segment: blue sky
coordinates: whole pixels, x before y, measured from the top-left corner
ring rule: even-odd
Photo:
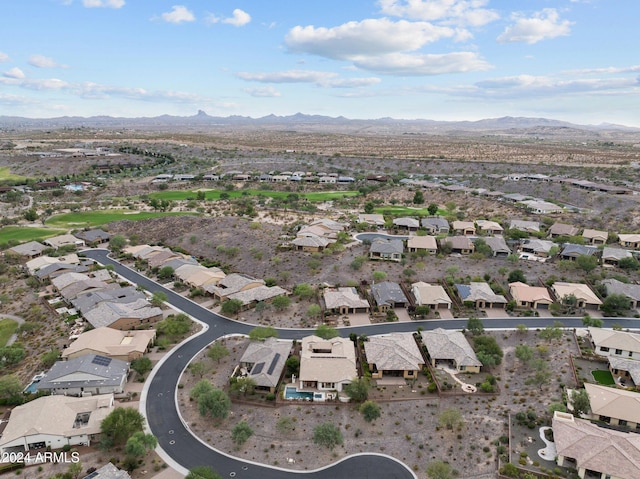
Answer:
[[[112,115],[119,116],[193,115],[200,109],[217,116],[241,115],[254,117],[302,113],[355,118],[391,117],[407,119],[468,120],[506,116],[547,117],[584,124],[616,123],[640,127],[640,58],[638,54],[640,7],[639,0],[138,0],[6,0],[0,7],[0,115],[36,117]]]

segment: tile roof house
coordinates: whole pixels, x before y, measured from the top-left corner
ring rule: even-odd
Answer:
[[[614,278],[609,278],[601,282],[605,287],[607,291],[607,295],[616,294],[622,295],[629,299],[630,303],[630,309],[637,309],[640,305],[640,284],[624,283]]]
[[[486,237],[482,238],[485,242],[491,249],[493,257],[505,257],[512,253],[503,236],[496,236],[494,237]]]
[[[57,361],[39,382],[36,387],[38,392],[43,392],[55,395],[78,396],[85,395],[116,394],[123,393],[129,371],[129,363],[127,362],[94,354],[89,354],[64,361]]]
[[[628,359],[640,359],[640,334],[621,331],[611,330],[600,328],[589,327],[588,332],[595,347],[593,353],[603,356],[611,356],[622,357]]]
[[[106,327],[100,327],[83,333],[66,348],[62,352],[62,359],[70,359],[90,354],[94,354],[123,361],[130,362],[143,356],[155,339],[156,335],[155,330],[121,331]]]
[[[73,235],[84,241],[86,245],[94,247],[99,245],[102,243],[108,242],[113,235],[101,229],[93,229],[89,230],[83,230],[76,233]]]
[[[396,261],[401,261],[404,250],[404,245],[402,240],[396,239],[391,240],[378,238],[371,242],[369,254],[370,259],[374,259]]]
[[[118,469],[115,465],[109,462],[83,478],[81,479],[131,479],[131,476],[124,470]]]
[[[319,252],[324,250],[328,246],[333,242],[331,240],[324,237],[309,233],[298,233],[298,236],[290,242],[296,250],[308,252]]]
[[[274,393],[282,376],[286,362],[291,352],[293,341],[285,340],[280,340],[272,337],[262,341],[251,341],[240,360],[240,366],[246,370],[246,376],[254,380],[257,389],[264,390]]]
[[[424,360],[415,340],[412,333],[390,333],[390,334],[371,336],[364,343],[366,359],[373,379],[379,379],[385,376],[400,377],[407,379],[415,379],[424,366]]]
[[[520,249],[522,252],[535,254],[544,257],[548,257],[551,250],[554,246],[558,246],[553,242],[548,240],[534,239],[526,239],[521,242]]]
[[[549,214],[561,212],[565,209],[562,207],[550,202],[532,199],[530,200],[525,200],[518,202],[525,206],[527,210],[535,214]]]
[[[410,231],[415,231],[420,227],[420,223],[417,219],[409,217],[402,217],[393,219],[393,225],[400,228],[404,228]]]
[[[640,361],[614,356],[608,356],[609,369],[616,383],[627,388],[631,387],[640,390]]]
[[[432,216],[421,219],[421,223],[422,227],[426,229],[429,233],[437,235],[442,234],[448,234],[450,229],[449,222],[445,218],[437,216]]]
[[[550,287],[559,302],[562,302],[565,297],[572,295],[576,297],[577,301],[576,307],[582,309],[582,308],[591,309],[600,309],[602,302],[592,290],[585,284],[578,283],[556,282]]]
[[[504,296],[494,293],[489,284],[485,282],[472,282],[468,285],[460,284],[455,285],[460,298],[463,303],[472,303],[476,309],[495,308],[505,308],[507,301]]]
[[[453,221],[452,226],[453,233],[456,235],[471,236],[476,234],[476,228],[474,222],[455,220],[457,221]]]
[[[407,298],[399,284],[394,282],[385,281],[383,282],[375,283],[371,285],[371,290],[374,300],[380,311],[385,311],[389,309],[400,308],[405,308],[409,302]]]
[[[384,215],[380,214],[358,214],[358,223],[366,223],[370,225],[375,226],[379,228],[384,227],[385,223]]]
[[[566,243],[563,245],[563,249],[559,254],[562,259],[568,260],[572,261],[576,259],[580,256],[590,256],[595,255],[598,251],[597,247],[584,245]]]
[[[70,234],[65,234],[63,235],[55,236],[42,241],[44,244],[49,246],[55,249],[59,249],[60,247],[72,245],[76,247],[84,247],[86,243],[82,240]]]
[[[227,296],[227,300],[239,300],[242,304],[242,309],[244,309],[255,306],[259,302],[268,302],[278,296],[285,296],[290,294],[290,292],[278,286],[269,287],[265,285],[261,285],[254,288],[251,288],[231,294]],[[206,292],[207,287],[205,287]]]
[[[428,236],[410,236],[407,242],[407,248],[409,252],[417,252],[424,251],[429,254],[433,255],[437,253],[437,242],[435,237],[427,235]]]
[[[516,282],[512,283],[509,283],[510,293],[518,307],[544,310],[548,310],[553,301],[546,287],[536,287],[520,282]]]
[[[81,273],[85,273],[89,272],[89,267],[85,264],[72,264],[59,262],[59,263],[50,264],[43,267],[36,271],[34,275],[40,280],[51,279],[70,272]]]
[[[567,224],[561,223],[555,223],[549,228],[548,233],[551,238],[554,238],[560,236],[574,236],[578,235],[579,230],[575,226]]]
[[[165,263],[174,259],[179,259],[185,257],[182,255],[174,252],[170,250],[163,250],[149,257],[147,260],[149,267],[154,268],[159,268],[163,267]]]
[[[512,229],[532,233],[536,233],[540,232],[540,223],[536,221],[516,220],[511,220],[509,225],[509,229]]]
[[[79,295],[70,302],[83,315],[94,308],[99,304],[103,302],[122,303],[132,303],[136,301],[146,299],[145,294],[132,286],[122,287],[116,284],[111,284],[104,288],[96,291],[91,291]]]
[[[555,411],[552,423],[553,434],[557,453],[556,461],[559,466],[576,468],[581,478],[587,477],[607,477],[618,479],[637,479],[640,475],[640,435],[598,426],[586,420],[575,418],[571,414]]]
[[[473,243],[469,237],[465,236],[451,236],[440,239],[441,248],[444,249],[450,248],[452,253],[460,254],[464,254],[464,255],[473,253],[475,249]]]
[[[300,389],[307,388],[322,390],[330,390],[342,391],[343,387],[357,377],[356,358],[354,343],[350,339],[338,337],[326,340],[314,335],[302,338],[301,344],[300,377],[299,375]]]
[[[207,268],[200,265],[185,265],[174,271],[174,275],[180,279],[184,283],[188,286],[194,288],[203,288],[209,285],[217,285],[227,276],[219,267],[211,267]]]
[[[149,325],[161,320],[163,315],[161,308],[152,306],[146,299],[140,299],[129,303],[102,302],[82,315],[94,328],[107,327],[120,330],[127,330],[134,329]]]
[[[586,243],[593,245],[602,245],[606,244],[608,237],[608,231],[601,231],[593,229],[584,229],[582,235]]]
[[[227,300],[230,295],[265,285],[264,280],[254,278],[244,274],[236,273],[232,273],[219,281],[217,285],[210,285],[205,289],[215,297],[222,301]]]
[[[40,256],[45,249],[48,247],[36,241],[31,241],[26,243],[25,243],[9,248],[9,251],[24,257],[33,258]]]
[[[619,234],[618,236],[619,240],[619,244],[624,247],[635,249],[640,249],[640,234]]]
[[[91,443],[100,433],[100,425],[102,421],[114,408],[113,396],[110,394],[77,398],[60,395],[43,396],[19,406],[14,407],[11,411],[9,419],[0,439],[0,453],[25,451],[48,448],[55,450],[68,446],[74,446]]]
[[[441,364],[449,365],[458,371],[462,372],[479,373],[482,365],[471,346],[464,335],[459,331],[438,328],[431,331],[422,331],[422,340],[427,349],[427,354],[432,366],[435,367]]]
[[[327,288],[324,290],[323,297],[326,309],[339,314],[364,313],[369,312],[370,308],[369,302],[365,299],[361,299],[355,287],[340,287],[338,288]]]
[[[57,257],[43,256],[37,257],[29,261],[27,261],[25,265],[30,274],[33,275],[38,271],[47,266],[54,264],[64,263],[65,264],[79,265],[81,263],[79,258],[77,254],[73,253]]]
[[[629,258],[633,256],[631,252],[625,249],[605,246],[602,250],[601,257],[602,264],[605,266],[618,266],[620,260],[625,258]]]
[[[500,224],[494,221],[488,220],[477,220],[476,224],[482,234],[491,236],[496,235],[500,235],[503,233],[504,229]]]
[[[434,285],[423,282],[417,282],[412,284],[411,291],[415,298],[417,305],[425,306],[429,306],[433,309],[451,309],[452,301],[445,290],[441,285]]]

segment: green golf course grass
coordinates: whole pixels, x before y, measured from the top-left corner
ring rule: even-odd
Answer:
[[[98,227],[114,221],[125,220],[130,220],[135,221],[168,216],[195,215],[198,213],[186,212],[144,212],[125,210],[106,210],[104,211],[92,211],[68,213],[53,216],[46,220],[46,226],[62,228],[71,228]]]
[[[227,193],[230,198],[238,198],[244,196],[258,196],[283,199],[292,194],[296,194],[300,197],[312,202],[322,202],[347,197],[353,197],[359,195],[359,191],[337,191],[315,192],[295,192],[277,191],[248,189],[246,190],[235,190],[231,191],[219,190],[204,190],[206,200],[219,200],[222,193]],[[149,194],[149,198],[155,198],[161,200],[167,200],[178,201],[196,199],[197,195],[197,191],[189,190],[167,190]]]
[[[0,181],[5,181],[9,180],[14,181],[20,181],[25,180],[28,178],[27,177],[11,173],[9,167],[0,167]]]
[[[21,243],[30,241],[39,240],[65,233],[66,230],[45,228],[33,227],[7,226],[0,229],[0,244],[6,244],[10,242],[16,242]]]

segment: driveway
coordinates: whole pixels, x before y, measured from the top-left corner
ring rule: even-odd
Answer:
[[[399,323],[400,322],[408,322],[412,321],[412,320],[407,310],[403,308],[398,308],[394,310],[398,318]]]
[[[362,326],[371,324],[370,318],[368,313],[354,313],[348,315],[348,320],[351,326]]]
[[[507,312],[505,309],[499,308],[489,308],[483,311],[487,314],[487,318],[511,318],[511,317]]]
[[[449,309],[438,309],[439,317],[441,319],[454,319],[454,317],[452,311]]]

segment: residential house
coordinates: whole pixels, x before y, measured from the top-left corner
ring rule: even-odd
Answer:
[[[213,285],[217,285],[227,276],[219,267],[211,267],[207,268],[203,266],[199,265],[196,267],[184,266],[179,269],[180,273],[179,276],[177,275],[183,283],[192,288],[204,288]]]
[[[420,227],[420,223],[417,219],[409,217],[402,217],[393,219],[393,225],[399,228],[406,229],[410,231],[416,231]]]
[[[66,301],[71,301],[81,294],[88,292],[102,289],[108,286],[106,282],[100,279],[87,275],[89,274],[81,273],[69,272],[51,279],[51,282],[53,286]]]
[[[320,176],[319,181],[320,184],[334,184],[337,182],[337,178],[332,176]]]
[[[344,386],[350,383],[357,377],[356,358],[354,343],[350,339],[338,337],[326,340],[317,336],[313,335],[302,338],[301,343],[299,381],[299,389],[307,388],[328,391],[342,391]]]
[[[336,240],[340,232],[346,231],[348,225],[344,223],[338,222],[328,218],[321,218],[311,222],[307,225],[303,226],[299,231],[301,233],[309,232],[322,237],[333,240]]]
[[[473,253],[475,248],[470,238],[466,236],[453,236],[449,237],[441,238],[440,243],[441,249],[445,250],[449,249],[451,253],[458,254],[467,255]]]
[[[498,235],[502,235],[505,229],[498,223],[494,221],[488,220],[477,220],[476,224],[479,229],[481,234],[491,236]]]
[[[437,253],[437,242],[435,236],[410,236],[407,241],[407,248],[409,252],[426,252],[427,254],[434,255]]]
[[[431,331],[426,331],[422,332],[422,340],[427,350],[427,356],[433,368],[443,364],[451,367],[460,372],[479,373],[482,364],[478,359],[473,349],[464,335],[459,331],[438,328]]]
[[[635,309],[640,307],[640,285],[631,283],[624,283],[614,278],[610,278],[600,282],[606,287],[607,295],[616,294],[625,296],[629,301],[629,309]]]
[[[621,357],[609,356],[608,358],[609,370],[616,383],[625,388],[635,388],[636,390],[640,390],[640,361]]]
[[[111,284],[106,287],[96,291],[90,291],[79,295],[71,300],[71,304],[83,315],[94,308],[99,304],[103,302],[120,303],[132,303],[137,301],[146,299],[145,294],[132,286],[122,287],[116,284]]]
[[[107,243],[113,235],[101,229],[93,229],[89,230],[83,230],[78,232],[74,234],[75,237],[80,239],[84,241],[86,245],[92,247],[96,247],[104,243]]]
[[[401,239],[385,239],[379,238],[372,241],[370,248],[369,255],[370,259],[374,259],[394,261],[398,262],[402,260],[404,249],[404,245]]]
[[[585,284],[579,283],[555,282],[551,287],[552,290],[557,300],[562,303],[565,302],[567,297],[574,296],[576,299],[575,307],[582,309],[600,309],[602,302],[592,290]]]
[[[440,309],[451,309],[452,303],[451,299],[445,290],[441,285],[434,285],[423,282],[416,282],[411,285],[411,291],[416,300],[416,304],[422,306],[429,306],[430,308],[435,310]]]
[[[548,257],[552,249],[557,246],[554,242],[548,240],[534,239],[524,239],[521,243],[519,248],[521,252],[534,254],[541,257]]]
[[[472,282],[468,285],[460,284],[455,284],[459,297],[463,303],[471,303],[476,309],[499,308],[504,309],[507,302],[506,298],[502,295],[495,294],[487,282]]]
[[[450,227],[449,223],[445,218],[438,216],[432,216],[421,219],[421,223],[422,227],[426,229],[429,233],[434,235],[449,234]]]
[[[298,233],[298,236],[290,242],[296,250],[307,252],[318,252],[322,251],[331,244],[330,240],[326,238],[312,234],[302,234]]]
[[[567,243],[563,245],[563,249],[559,254],[561,259],[566,260],[572,261],[576,260],[579,256],[589,256],[596,255],[598,251],[597,247],[593,246],[582,245],[576,244]]]
[[[548,202],[539,200],[524,200],[519,202],[521,204],[526,207],[527,210],[535,214],[550,214],[562,212],[564,211],[564,208],[560,206],[553,203]]]
[[[371,284],[371,290],[373,298],[380,312],[381,311],[398,308],[405,308],[409,302],[407,298],[399,284],[394,282],[385,281],[383,282]]]
[[[217,285],[207,285],[205,290],[221,301],[224,301],[228,299],[230,295],[265,285],[264,280],[254,278],[244,274],[237,273],[233,273],[220,280]]]
[[[148,266],[151,268],[159,268],[163,267],[165,263],[171,260],[176,259],[182,258],[185,256],[168,249],[167,250],[163,250],[151,256],[147,260]]]
[[[609,266],[618,267],[620,259],[630,258],[634,255],[628,250],[624,249],[605,246],[602,250],[601,256],[602,266]]]
[[[385,224],[385,220],[383,214],[358,214],[358,223],[364,223],[368,224],[377,228],[382,228]]]
[[[81,479],[131,479],[131,476],[124,470],[118,469],[115,465],[109,462],[83,478]]]
[[[278,286],[269,287],[265,285],[261,285],[251,288],[227,295],[227,300],[237,300],[241,302],[241,309],[247,309],[254,306],[259,302],[268,302],[279,296],[285,296],[290,294],[290,292]],[[206,286],[205,291],[210,287]]]
[[[579,231],[575,226],[567,224],[561,223],[555,223],[549,228],[548,233],[549,237],[554,238],[561,236],[577,236]]]
[[[57,250],[58,249],[65,246],[84,247],[86,243],[81,239],[76,237],[70,234],[65,234],[63,235],[55,236],[42,241],[44,244],[49,246]]]
[[[40,280],[49,280],[56,277],[70,272],[81,273],[89,273],[89,267],[85,264],[73,264],[57,262],[59,263],[50,264],[41,268],[33,274],[34,276]]]
[[[587,420],[579,419],[568,413],[556,411],[552,420],[552,428],[557,455],[556,456],[557,466],[575,468],[580,479],[591,478],[632,479],[640,478],[640,435],[616,430],[609,427],[601,427]]]
[[[509,229],[521,231],[531,233],[540,233],[540,223],[536,221],[516,220],[511,220],[509,225]]]
[[[325,288],[323,295],[326,310],[339,314],[366,313],[370,310],[369,302],[365,299],[361,299],[355,287],[340,287],[338,288]]]
[[[38,271],[43,268],[50,265],[62,263],[66,264],[79,265],[81,262],[77,254],[71,253],[66,255],[57,257],[43,256],[37,257],[31,260],[26,262],[25,265],[30,274],[33,275]]]
[[[482,238],[486,244],[490,247],[493,257],[505,257],[511,254],[511,250],[502,236],[491,236]]]
[[[31,241],[26,243],[25,243],[9,248],[8,252],[9,251],[18,255],[25,258],[35,258],[41,255],[44,250],[48,247],[36,241]]]
[[[36,387],[38,392],[43,392],[55,395],[75,396],[109,394],[123,394],[129,371],[129,363],[120,360],[94,354],[89,354],[63,361],[57,361],[39,382]]]
[[[253,380],[256,385],[256,389],[275,393],[284,370],[288,358],[292,348],[292,341],[286,340],[280,340],[272,337],[262,341],[251,341],[240,360],[241,372],[247,377]]]
[[[114,409],[114,400],[112,394],[76,398],[62,395],[43,396],[13,408],[10,412],[9,419],[0,439],[0,452],[3,456],[10,453],[26,452],[32,450],[57,450],[67,446],[90,445],[92,441],[98,437],[101,431],[101,423]]]
[[[468,236],[472,236],[476,234],[476,230],[474,222],[464,221],[459,221],[457,220],[452,222],[452,227],[454,235]]]
[[[608,237],[608,231],[603,231],[592,229],[584,229],[582,235],[582,236],[587,244],[596,245],[602,245],[606,244]]]
[[[513,283],[509,283],[510,293],[517,305],[517,307],[524,308],[529,308],[538,310],[548,310],[553,301],[546,287],[536,287],[520,282],[515,282]]]
[[[141,299],[128,303],[102,302],[82,315],[94,328],[105,327],[121,330],[129,330],[151,325],[161,320],[163,316],[161,308],[152,306],[149,303],[146,299]]]
[[[621,331],[611,330],[600,328],[588,327],[589,335],[594,345],[594,353],[603,356],[609,356],[620,357],[628,359],[640,359],[640,334]]]
[[[418,375],[424,366],[424,360],[415,340],[412,333],[390,333],[390,334],[371,336],[364,343],[365,353],[372,379],[380,379],[384,377],[402,377],[406,379],[416,379]]]
[[[618,236],[619,240],[619,244],[624,247],[635,249],[640,249],[640,234],[619,234]]]
[[[66,348],[62,352],[62,359],[66,360],[90,354],[97,355],[129,362],[142,357],[155,340],[156,334],[155,330],[121,331],[106,327],[100,327],[82,333]]]

